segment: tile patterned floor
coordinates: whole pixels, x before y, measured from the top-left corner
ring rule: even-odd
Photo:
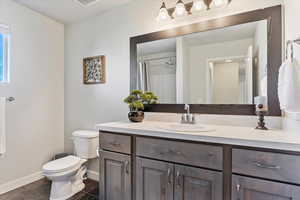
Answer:
[[[49,200],[50,189],[51,185],[49,181],[45,179],[43,179],[38,181],[9,192],[0,196],[0,200]],[[89,179],[85,181],[86,186],[84,190],[77,194],[73,197],[67,200],[98,200],[98,182]]]

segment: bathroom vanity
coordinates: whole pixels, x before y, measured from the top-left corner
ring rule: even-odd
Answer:
[[[254,129],[255,123],[250,128],[244,127],[203,125],[202,129],[191,131],[191,127],[184,126],[179,123],[161,122],[159,120],[134,124],[126,122],[103,124],[99,125],[100,135],[100,200],[107,200],[296,200],[300,200],[300,136],[277,130],[262,131]],[[131,90],[151,91],[159,97],[159,104],[145,106],[145,112],[184,113],[185,104],[190,104],[191,113],[206,114],[230,115],[255,115],[256,108],[265,108],[264,112],[270,116],[281,116],[278,95],[278,74],[282,59],[282,6],[276,6],[178,27],[168,30],[141,35],[130,38],[130,82]],[[255,96],[262,96],[267,102],[254,104]],[[183,122],[193,122],[193,120],[183,120]],[[239,116],[232,120],[239,121]]]
[[[245,127],[218,126],[206,125],[212,131],[200,132],[180,132],[163,129],[163,125],[173,125],[177,123],[155,122],[145,122],[138,124],[123,122],[111,123],[98,125],[100,133],[100,200],[115,200],[119,199],[130,200],[211,200],[259,200],[263,199],[282,200],[286,199],[293,200],[300,199],[300,175],[299,171],[300,161],[300,136],[289,134],[279,130],[261,131]]]

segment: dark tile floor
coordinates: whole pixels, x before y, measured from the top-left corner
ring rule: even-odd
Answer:
[[[0,195],[0,200],[49,200],[49,197],[51,184],[48,180],[44,179],[35,182],[27,185],[2,195]],[[98,200],[98,182],[89,179],[85,181],[86,186],[85,189],[68,200]]]

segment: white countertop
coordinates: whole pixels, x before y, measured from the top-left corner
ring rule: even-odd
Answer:
[[[294,134],[280,130],[271,130],[265,131],[257,130],[253,128],[249,127],[227,126],[214,125],[198,124],[216,130],[209,132],[202,132],[192,133],[171,131],[160,128],[164,123],[173,124],[177,124],[174,122],[167,122],[149,121],[145,121],[141,123],[132,123],[128,121],[123,121],[121,122],[116,122],[100,124],[96,125],[97,129],[101,131],[105,131],[119,133],[123,133],[141,136],[149,136],[163,138],[168,139],[179,139],[183,140],[214,143],[236,145],[243,146],[248,146],[262,148],[266,148],[282,150],[293,151],[300,151],[300,130],[298,134]]]

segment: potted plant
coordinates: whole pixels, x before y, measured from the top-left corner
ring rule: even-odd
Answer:
[[[156,104],[158,100],[158,97],[156,96],[151,92],[143,92],[140,90],[133,90],[128,97],[126,97],[123,101],[129,105],[130,111],[128,114],[128,117],[130,121],[135,122],[142,122],[144,118],[144,114],[143,110],[144,110],[146,104]]]

